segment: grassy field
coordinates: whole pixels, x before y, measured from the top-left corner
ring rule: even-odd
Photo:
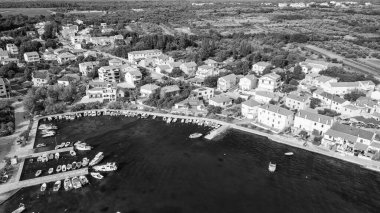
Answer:
[[[54,9],[52,8],[0,8],[0,14],[3,16],[10,15],[14,15],[21,14],[29,16],[43,15],[47,15],[51,14],[51,9]]]

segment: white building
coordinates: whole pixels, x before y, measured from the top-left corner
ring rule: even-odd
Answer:
[[[294,121],[294,127],[304,130],[311,133],[314,131],[320,135],[324,134],[328,129],[330,129],[333,124],[334,120],[334,118],[328,116],[322,115],[319,114],[310,110],[301,110],[296,113]]]
[[[148,97],[159,89],[160,87],[154,84],[147,84],[140,87],[140,93],[142,97]]]
[[[99,61],[90,61],[88,62],[84,62],[79,64],[79,69],[83,76],[87,76],[88,73],[94,71],[94,68],[99,65]]]
[[[1,60],[0,61],[3,66],[4,65],[11,63],[19,64],[17,63],[19,63],[19,59],[15,58],[9,58]]]
[[[230,74],[226,76],[224,76],[219,78],[217,82],[217,86],[218,90],[225,92],[226,91],[232,88],[236,85],[237,81],[237,76],[234,74]]]
[[[329,83],[324,90],[329,93],[338,95],[342,95],[347,94],[355,90],[366,92],[374,91],[374,89],[376,85],[371,81],[359,81],[355,82],[343,82]]]
[[[197,64],[194,62],[187,62],[189,63],[184,63],[180,65],[180,69],[186,74],[188,75],[192,75],[196,72],[197,68]]]
[[[241,104],[241,114],[246,118],[250,119],[254,119],[257,115],[259,106],[260,106],[260,103],[252,99],[249,99]]]
[[[8,52],[6,51],[0,50],[0,60],[8,59],[9,57]]]
[[[310,105],[310,98],[307,96],[302,96],[294,94],[290,94],[286,97],[285,104],[286,106],[293,110],[302,110],[308,108]]]
[[[204,79],[205,78],[210,76],[214,76],[219,74],[219,70],[214,68],[215,67],[212,67],[208,65],[201,65],[203,66],[199,66],[196,72],[196,77]]]
[[[158,56],[155,59],[156,66],[157,65],[169,65],[174,62],[174,59],[171,57],[165,54],[162,54]]]
[[[87,87],[86,93],[86,97],[88,101],[93,102],[97,101],[102,102],[108,101],[109,102],[116,101],[117,97],[117,89],[115,84],[114,83],[100,82],[90,82],[88,86]]]
[[[32,81],[34,86],[38,87],[43,86],[48,84],[49,74],[47,70],[38,70],[40,71],[36,71],[32,73]]]
[[[5,78],[0,77],[0,98],[8,98],[10,97],[10,93],[11,89],[9,80]]]
[[[66,52],[65,53],[59,54],[57,57],[57,59],[58,63],[62,64],[67,62],[74,61],[76,60],[76,56],[70,53]]]
[[[272,92],[266,91],[256,91],[254,96],[254,100],[260,103],[265,104],[269,104],[271,100],[276,101],[278,99],[276,95]]]
[[[109,61],[109,66],[119,66],[123,65],[122,61],[118,59],[114,58],[110,60]]]
[[[99,80],[103,82],[119,82],[120,80],[120,67],[116,66],[104,66],[98,69],[99,79]]]
[[[269,73],[259,78],[258,86],[258,90],[264,90],[273,92],[275,90],[280,86],[281,81],[281,77],[277,74],[273,73]]]
[[[24,60],[27,62],[38,62],[40,61],[40,57],[38,53],[36,52],[27,52],[25,53],[24,54]]]
[[[257,63],[252,65],[252,71],[256,73],[258,75],[262,75],[263,71],[268,67],[271,67],[271,63],[266,62],[262,61],[258,62]]]
[[[132,70],[134,71],[126,72],[124,78],[125,78],[125,82],[129,82],[127,83],[134,85],[140,81],[141,81],[142,77],[142,73],[138,70]]]
[[[294,113],[291,111],[281,107],[275,105],[269,104],[261,106],[258,109],[258,116],[257,114],[258,119],[258,123],[265,126],[276,130],[277,131],[281,131],[287,128],[292,126],[294,118]]]
[[[327,62],[320,60],[313,60],[307,59],[303,62],[300,62],[299,64],[301,67],[303,72],[307,74],[310,73],[317,73],[317,75],[320,71],[325,70],[330,67],[334,66],[341,67],[341,65],[339,64],[331,64],[328,62]]]
[[[251,91],[251,90],[256,88],[257,87],[257,83],[258,79],[255,75],[246,75],[246,76],[240,79],[239,83],[239,87],[241,91]]]
[[[232,105],[232,99],[229,97],[223,94],[220,95],[216,96],[215,96],[210,99],[209,100],[209,105],[218,107],[225,108]]]
[[[196,89],[195,89],[191,91],[192,96],[196,97],[197,98],[202,98],[204,100],[208,100],[213,97],[214,97],[215,88],[214,90],[214,88],[206,87],[201,87]]]
[[[342,113],[343,111],[343,107],[346,105],[350,104],[350,102],[336,95],[331,94],[326,92],[316,91],[313,93],[313,97],[316,98],[320,99],[323,105],[328,108],[336,111]]]
[[[6,49],[10,54],[14,55],[18,54],[18,47],[14,44],[6,44]]]
[[[129,52],[128,55],[128,59],[130,63],[134,63],[141,59],[144,59],[148,57],[157,57],[161,55],[162,53],[162,51],[161,50],[153,49],[154,50],[149,50],[137,51]]]

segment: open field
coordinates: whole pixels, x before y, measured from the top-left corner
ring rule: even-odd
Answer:
[[[49,15],[54,11],[50,11],[55,8],[0,8],[0,14],[3,16],[10,15],[14,15],[21,14],[29,16],[44,15]]]

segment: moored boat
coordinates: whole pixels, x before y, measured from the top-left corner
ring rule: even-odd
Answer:
[[[60,189],[61,185],[61,180],[59,180],[55,182],[53,187],[53,191],[58,191]]]
[[[99,163],[104,157],[103,152],[99,152],[89,163],[89,166],[93,166]]]
[[[67,177],[64,181],[64,187],[65,191],[68,191],[72,189],[73,187],[70,179],[68,178]]]
[[[291,156],[295,153],[291,152],[286,152],[285,155],[287,156]]]
[[[62,172],[66,172],[66,165],[62,165],[61,168]]]
[[[104,176],[97,172],[91,172],[90,175],[95,178],[98,179],[103,179],[104,177]]]
[[[70,146],[71,142],[66,142],[64,146],[66,147]]]
[[[108,163],[101,165],[94,166],[93,169],[96,171],[113,171],[117,170],[117,167],[115,162],[111,162],[113,163]]]
[[[84,159],[83,157],[82,163],[83,168],[84,167],[88,165],[89,161],[89,159],[85,157]]]
[[[37,170],[35,174],[36,178],[37,177],[43,172],[41,170]]]
[[[76,164],[78,164],[74,161],[72,164],[72,168],[73,170],[76,169]]]
[[[67,167],[67,170],[71,170],[72,168],[72,164],[68,163],[66,167]]]
[[[87,178],[85,177],[87,176],[81,175],[83,176],[79,176],[79,179],[82,185],[88,184],[89,182]]]
[[[46,190],[47,186],[46,182],[45,184],[44,182],[41,186],[40,191],[43,192]]]
[[[52,174],[54,170],[53,168],[49,168],[48,173],[48,174]]]
[[[76,168],[79,168],[77,169],[81,168],[82,164],[82,162],[80,161],[76,163]]]
[[[58,160],[60,156],[61,155],[57,152],[56,154],[55,152],[55,159],[57,159]]]
[[[61,170],[61,165],[58,165],[56,169],[56,172],[60,172]]]
[[[19,207],[15,210],[11,212],[14,213],[21,213],[26,210],[25,205],[22,203],[20,203]]]
[[[270,162],[268,168],[269,171],[271,172],[275,172],[276,168],[276,164],[274,164]]]
[[[77,189],[82,187],[82,185],[78,177],[73,177],[72,179],[72,183],[74,188]]]
[[[85,143],[78,143],[80,144],[76,144],[75,147],[77,150],[83,151],[87,151],[92,149],[93,148]]]
[[[76,152],[72,150],[70,152],[71,157],[72,156],[76,156]]]
[[[200,133],[194,133],[190,135],[189,138],[198,138],[202,136],[202,134]]]

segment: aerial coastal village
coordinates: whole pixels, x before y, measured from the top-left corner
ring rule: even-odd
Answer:
[[[230,128],[254,132],[279,142],[332,156],[363,165],[378,165],[371,168],[380,172],[380,77],[379,73],[380,47],[374,40],[380,37],[380,31],[369,26],[346,29],[347,22],[353,23],[353,19],[342,21],[346,16],[333,16],[331,11],[359,10],[372,9],[372,3],[366,3],[329,1],[325,2],[262,3],[258,4],[257,15],[249,15],[249,10],[234,17],[229,17],[223,6],[216,3],[194,3],[190,5],[199,19],[189,19],[189,25],[174,18],[164,24],[154,24],[153,17],[140,16],[146,9],[132,8],[133,19],[127,21],[119,19],[110,13],[105,13],[95,20],[83,15],[55,13],[48,17],[31,18],[23,17],[28,24],[15,29],[8,27],[0,32],[0,84],[1,116],[11,111],[22,112],[23,116],[8,116],[1,119],[0,137],[14,137],[17,143],[15,154],[30,142],[33,122],[67,113],[96,113],[101,109],[110,114],[126,111],[165,117],[178,116],[189,119],[201,119],[205,123],[210,120],[225,131]],[[309,8],[321,9],[328,21],[318,22],[319,14],[307,14]],[[218,17],[208,17],[209,11],[214,8],[216,12],[227,15]],[[314,33],[316,24],[325,30],[319,34]],[[0,181],[6,183],[8,179],[5,174],[0,174]],[[16,131],[20,123],[25,123],[21,130]],[[369,20],[370,13],[360,15]],[[249,32],[243,31],[247,26],[251,28]],[[274,15],[267,16],[270,10]],[[194,14],[186,14],[189,18]]]

